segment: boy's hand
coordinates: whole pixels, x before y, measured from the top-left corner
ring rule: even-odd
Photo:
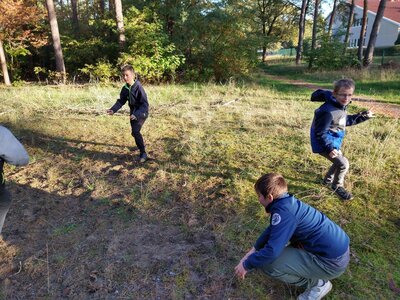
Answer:
[[[137,120],[137,118],[133,113],[131,116],[130,114],[130,119],[133,120]]]
[[[340,151],[339,151],[335,149],[334,149],[329,153],[329,157],[333,159],[334,158],[340,155]]]
[[[369,110],[365,112],[365,115],[369,118],[373,118],[374,117],[374,113],[370,110]]]
[[[109,115],[113,115],[114,113],[114,111],[110,109],[106,110],[106,113]]]
[[[245,279],[245,276],[247,272],[244,267],[243,265],[243,261],[240,261],[238,265],[235,268],[235,273],[238,277],[240,279]]]

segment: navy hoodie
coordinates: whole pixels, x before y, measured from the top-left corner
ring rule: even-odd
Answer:
[[[325,100],[325,103],[320,106],[315,112],[310,132],[312,151],[315,153],[330,153],[333,149],[340,150],[345,134],[345,130],[346,126],[355,125],[369,119],[369,118],[364,111],[354,115],[347,115],[346,111],[347,107],[340,104],[333,95],[332,91],[322,90],[317,90],[312,97]]]
[[[271,214],[270,224],[257,240],[254,246],[256,252],[250,255],[244,262],[244,266],[247,271],[272,263],[281,254],[288,242],[309,252],[322,258],[333,259],[345,254],[349,246],[349,237],[341,228],[321,212],[297,199],[293,196],[289,194],[283,194],[281,197],[274,200],[266,207],[266,211]]]
[[[110,109],[115,113],[128,101],[130,109],[130,115],[134,114],[137,119],[147,118],[148,114],[149,105],[148,103],[147,96],[140,82],[137,79],[132,86],[125,84],[122,88],[120,93],[120,97],[117,101]]]

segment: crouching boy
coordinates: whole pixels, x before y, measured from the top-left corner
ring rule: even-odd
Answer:
[[[269,276],[278,280],[304,288],[305,292],[299,295],[298,299],[321,299],[331,290],[332,285],[329,280],[339,277],[345,270],[349,262],[349,237],[341,228],[321,212],[297,199],[288,193],[286,180],[280,175],[275,173],[269,173],[259,178],[255,185],[255,189],[260,203],[265,207],[267,213],[271,214],[270,224],[257,240],[252,248],[241,260],[235,268],[236,275],[243,280],[247,272],[257,268]]]

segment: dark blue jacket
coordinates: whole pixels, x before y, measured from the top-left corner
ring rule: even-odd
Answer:
[[[288,242],[309,252],[324,258],[330,259],[339,257],[345,253],[349,246],[349,237],[340,227],[319,211],[288,194],[284,194],[279,198],[274,200],[266,207],[266,211],[271,214],[270,225],[260,236],[254,245],[256,252],[250,255],[244,262],[244,266],[246,270],[258,268],[271,263],[281,254]]]
[[[365,111],[354,115],[347,115],[346,108],[348,107],[342,105],[336,100],[331,91],[319,90],[313,93],[313,97],[325,98],[325,103],[320,106],[315,112],[310,132],[312,151],[315,153],[330,153],[333,149],[340,150],[345,134],[345,130],[346,126],[355,125],[369,119]]]
[[[117,101],[111,108],[115,114],[128,100],[128,102],[130,109],[130,115],[134,114],[137,119],[147,118],[148,114],[149,105],[148,103],[147,96],[140,82],[137,79],[132,86],[125,84],[122,88],[120,93],[120,97]]]

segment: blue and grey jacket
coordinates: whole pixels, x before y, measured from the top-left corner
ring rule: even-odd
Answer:
[[[320,106],[315,112],[310,132],[312,151],[315,153],[330,153],[333,149],[340,150],[345,134],[345,130],[346,126],[355,125],[369,119],[365,111],[354,115],[347,115],[346,111],[347,107],[342,105],[336,100],[331,91],[319,90],[313,93],[314,97],[321,97],[325,99],[325,103]]]
[[[4,189],[5,181],[3,171],[4,163],[8,163],[17,166],[27,165],[29,162],[29,158],[28,154],[25,149],[22,145],[8,129],[0,125],[0,193]]]
[[[244,267],[247,271],[272,263],[281,254],[288,242],[324,259],[332,259],[337,258],[345,254],[349,246],[349,237],[341,228],[321,212],[297,199],[293,196],[289,194],[283,194],[282,196],[274,200],[266,207],[266,211],[271,214],[270,225],[260,236],[257,240],[254,246],[256,252],[250,255],[243,263]]]
[[[128,101],[130,109],[130,115],[134,114],[137,119],[147,118],[148,114],[149,105],[148,103],[147,96],[140,82],[137,79],[132,86],[125,84],[122,88],[120,93],[120,97],[117,101],[110,109],[115,113]]]

